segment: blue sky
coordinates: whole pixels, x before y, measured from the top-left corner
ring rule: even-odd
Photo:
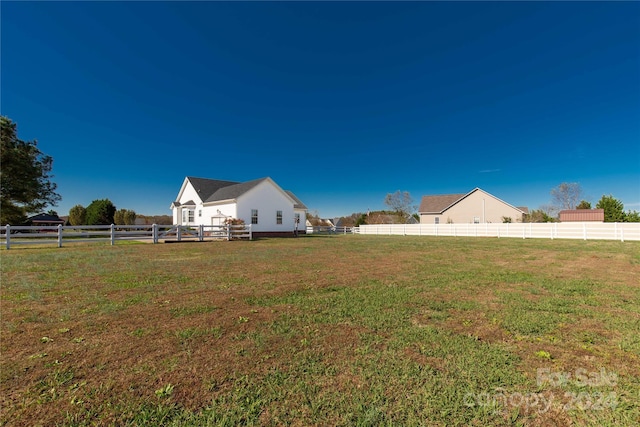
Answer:
[[[579,182],[592,205],[605,193],[623,200],[626,209],[640,210],[640,2],[239,2],[1,2],[1,113],[16,121],[20,139],[37,140],[40,150],[54,158],[54,180],[63,199],[56,211],[65,215],[72,206],[108,197],[118,208],[133,209],[140,214],[167,214],[185,176],[242,181],[269,176],[325,218],[384,208],[384,196],[397,190],[409,191],[417,204],[427,194],[465,193],[478,186],[511,204],[536,208],[550,201],[550,190],[562,182]]]

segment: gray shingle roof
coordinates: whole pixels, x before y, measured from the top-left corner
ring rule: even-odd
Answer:
[[[193,177],[186,177],[191,183],[193,187],[200,197],[203,202],[212,202],[225,200],[236,199],[262,182],[268,179],[267,177],[245,182],[240,182],[217,180]],[[299,209],[308,209],[291,191],[285,191],[287,195],[294,200],[294,208]],[[179,206],[179,202],[174,202],[174,205]]]
[[[238,182],[215,180],[203,178],[191,177],[187,177],[198,194],[201,200],[206,201],[217,191],[222,188],[232,185],[239,184]]]
[[[294,208],[297,209],[308,209],[304,203],[298,199],[296,195],[292,192],[288,190],[285,190],[285,191],[294,201]]]
[[[441,195],[423,196],[419,209],[419,212],[424,213],[441,213],[448,207],[455,203],[465,196],[467,194],[450,194],[448,195]]]
[[[204,202],[210,202],[224,200],[235,199],[248,191],[268,178],[261,178],[259,179],[250,181],[242,183],[232,183],[228,185],[220,187],[213,193],[208,197],[203,199]]]

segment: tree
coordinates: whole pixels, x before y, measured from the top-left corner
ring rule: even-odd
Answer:
[[[552,204],[560,210],[567,209],[575,209],[578,202],[582,197],[582,189],[579,183],[568,183],[564,182],[551,190]]]
[[[630,210],[626,212],[625,217],[625,221],[628,222],[640,222],[640,214],[639,212],[634,210],[634,211],[633,211]]]
[[[132,210],[126,210],[124,217],[125,224],[128,225],[135,225],[135,221],[137,216],[136,212]]]
[[[604,209],[604,222],[624,222],[625,218],[624,207],[622,202],[611,195],[607,196],[603,195],[596,205],[596,209]]]
[[[116,208],[110,200],[106,199],[99,200],[94,200],[86,209],[86,225],[109,225],[114,223],[114,215],[116,211]]]
[[[82,225],[86,224],[86,210],[83,206],[78,204],[72,207],[69,212],[69,216],[68,220],[71,225]]]
[[[388,193],[385,199],[384,203],[390,208],[405,222],[408,220],[410,216],[417,208],[414,204],[409,192],[397,190],[395,193]]]
[[[537,223],[550,222],[555,222],[554,218],[549,215],[542,209],[534,210],[529,211],[531,212],[525,217],[525,222]]]
[[[367,216],[365,213],[361,213],[357,218],[356,222],[355,222],[354,226],[358,227],[358,226],[367,224]]]
[[[114,214],[114,219],[113,223],[119,225],[123,225],[125,224],[124,219],[124,215],[126,211],[126,209],[119,209],[121,210],[117,210]]]
[[[17,125],[7,117],[0,115],[0,137],[1,141],[0,154],[0,224],[20,224],[24,222],[29,214],[40,212],[48,205],[56,206],[62,197],[55,192],[57,185],[51,181],[51,173],[53,161],[51,157],[44,154],[37,148],[37,141],[22,141],[17,136]]]
[[[585,200],[582,200],[576,207],[576,209],[591,209],[591,203]]]
[[[173,217],[170,215],[160,215],[150,216],[140,215],[136,214],[136,219],[141,219],[144,224],[147,225],[155,224],[162,225],[173,225]]]
[[[124,209],[120,209],[114,213],[114,224],[123,225],[134,225],[135,223],[136,215],[135,211],[131,210]]]
[[[539,211],[546,217],[550,219],[549,221],[531,221],[534,222],[554,222],[558,217],[559,213],[559,209],[555,206],[548,204],[546,204],[539,207]]]

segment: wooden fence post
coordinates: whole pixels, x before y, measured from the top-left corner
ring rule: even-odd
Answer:
[[[154,223],[152,226],[152,239],[154,244],[157,244],[158,242],[158,225]]]
[[[62,236],[63,238],[62,231],[62,226],[60,223],[58,226],[58,246],[59,248],[62,247]]]
[[[112,247],[115,243],[115,226],[116,225],[112,224],[110,226],[110,241]]]
[[[181,234],[182,227],[181,225],[177,225],[177,233],[176,231],[177,237],[177,241],[180,242],[181,240]]]
[[[9,250],[10,248],[10,238],[11,232],[10,228],[11,228],[10,224],[7,224],[6,227],[6,249]]]
[[[204,239],[204,231],[203,224],[200,224],[199,226],[198,235],[199,240],[201,243]]]

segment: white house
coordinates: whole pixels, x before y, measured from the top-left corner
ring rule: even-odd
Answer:
[[[292,234],[296,227],[296,220],[301,233],[305,232],[306,214],[307,208],[292,192],[284,190],[268,177],[245,182],[235,182],[192,177],[186,177],[174,202],[170,206],[173,212],[173,225],[223,225],[227,218],[241,219],[247,224],[251,224],[253,233],[260,235],[281,235]]]

